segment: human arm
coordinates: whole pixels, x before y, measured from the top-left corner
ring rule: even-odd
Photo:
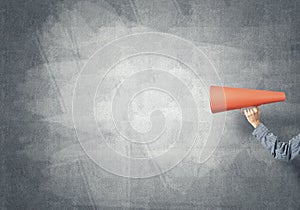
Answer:
[[[267,150],[271,153],[274,158],[282,160],[286,160],[288,161],[294,159],[300,152],[300,134],[296,136],[287,142],[282,142],[278,140],[277,136],[276,136],[268,130],[268,129],[264,124],[260,122],[260,112],[259,108],[255,107],[244,111],[244,113],[247,119],[251,125],[255,128],[252,134],[256,137]]]

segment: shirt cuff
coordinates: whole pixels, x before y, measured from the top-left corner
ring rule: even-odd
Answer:
[[[266,135],[267,135],[267,134],[269,131],[267,127],[264,127],[266,126],[262,123],[260,123],[254,130],[252,133],[252,136],[253,134],[256,138],[260,139]]]

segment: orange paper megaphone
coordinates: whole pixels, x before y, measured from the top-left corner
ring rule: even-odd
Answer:
[[[225,111],[250,107],[254,106],[258,106],[264,104],[272,103],[276,102],[285,101],[286,97],[284,92],[278,92],[262,90],[257,90],[241,88],[236,88],[217,86],[210,86],[210,102],[211,112],[214,113]]]

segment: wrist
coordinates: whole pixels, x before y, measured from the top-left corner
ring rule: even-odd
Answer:
[[[257,128],[259,126],[260,122],[258,119],[257,121],[256,121],[250,124],[255,128]]]

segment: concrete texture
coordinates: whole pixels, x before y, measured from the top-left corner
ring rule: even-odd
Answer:
[[[287,102],[262,106],[262,122],[284,142],[300,132],[300,114],[299,27],[299,1],[238,1],[150,0],[55,1],[26,1],[9,0],[0,2],[1,10],[1,82],[0,209],[300,209],[300,158],[288,163],[276,161],[251,135],[252,129],[238,111],[227,112],[227,118],[216,126],[224,131],[210,130],[202,124],[200,133],[192,130],[192,134],[202,134],[187,157],[170,170],[152,177],[135,179],[108,172],[92,161],[80,145],[74,127],[72,112],[73,90],[82,67],[99,48],[118,38],[135,33],[158,32],[175,35],[189,41],[205,53],[214,65],[222,83],[227,86],[284,91],[287,96]],[[151,129],[149,114],[157,104],[142,109],[143,101],[149,97],[163,98],[151,93],[133,104],[131,126],[142,133]],[[105,116],[106,97],[111,89],[109,85],[128,74],[111,74],[103,89],[98,90],[98,119],[103,128]],[[174,122],[181,119],[175,117],[179,112],[175,105],[167,96],[159,105],[168,107],[152,118],[161,120],[161,112]],[[185,72],[185,68],[178,64],[173,73],[190,84],[191,93],[197,96],[197,91],[191,87],[199,81]],[[198,105],[203,108],[200,116],[211,125],[213,121],[204,102],[199,101]],[[204,162],[201,155],[202,143],[211,132],[213,137],[204,149],[209,158]],[[151,66],[158,62],[156,58],[149,57],[141,64]],[[139,61],[128,62],[116,70],[140,65]],[[205,74],[200,65],[197,73],[205,80],[215,74]],[[103,138],[115,140],[112,130],[106,129]],[[84,122],[80,131],[82,136],[93,136],[82,127],[91,125]],[[168,69],[171,62],[161,58],[159,64]],[[126,145],[116,143],[118,151],[126,153]],[[142,155],[136,150],[129,150],[131,155]],[[182,152],[189,152],[182,141]],[[199,83],[199,91],[208,87]],[[180,109],[187,110],[192,106],[184,105]],[[183,51],[174,48],[179,57]],[[113,166],[121,167],[120,163],[112,162]],[[136,88],[139,84],[133,82],[131,88]],[[134,115],[138,109],[143,115]],[[82,123],[87,118],[81,115]],[[179,96],[188,95],[178,92]],[[128,49],[119,49],[123,53]],[[153,81],[147,78],[146,82]]]

